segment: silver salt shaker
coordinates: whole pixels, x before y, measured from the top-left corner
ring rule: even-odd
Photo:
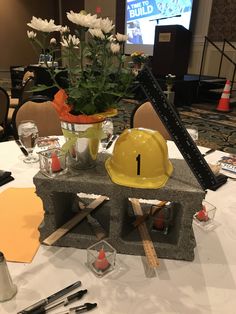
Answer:
[[[0,302],[3,302],[9,300],[13,298],[17,291],[17,289],[16,285],[13,284],[7,265],[4,255],[1,251],[0,253]]]

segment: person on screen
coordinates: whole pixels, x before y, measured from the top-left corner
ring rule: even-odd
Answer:
[[[136,20],[136,23],[132,23],[132,28],[130,33],[129,31],[128,37],[129,35],[128,39],[128,43],[129,42],[133,44],[143,44],[143,40],[141,30],[138,22]]]

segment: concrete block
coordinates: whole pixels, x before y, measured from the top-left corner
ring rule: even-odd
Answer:
[[[96,194],[108,196],[110,200],[105,202],[91,213],[101,224],[107,232],[108,236],[106,240],[120,253],[138,255],[144,255],[144,251],[138,230],[131,225],[135,218],[129,198],[140,198],[150,200],[168,200],[175,203],[174,212],[174,222],[166,235],[162,233],[154,231],[149,227],[150,234],[157,252],[158,257],[163,258],[187,260],[190,261],[194,259],[194,248],[196,244],[192,227],[192,221],[194,213],[201,208],[201,203],[205,196],[205,193],[200,186],[185,161],[172,159],[171,161],[174,167],[174,172],[164,187],[159,189],[140,189],[121,186],[113,183],[110,179],[104,167],[104,160],[100,159],[95,169],[81,170],[74,172],[71,170],[66,174],[53,179],[47,178],[39,172],[33,179],[36,187],[36,193],[42,199],[45,212],[44,219],[39,228],[41,242],[57,229],[75,215],[75,200],[78,193]],[[85,219],[55,243],[58,246],[66,246],[85,249],[97,241],[96,237],[86,219]],[[148,210],[150,206],[144,204],[142,207],[144,212]],[[147,224],[151,223],[147,220]]]

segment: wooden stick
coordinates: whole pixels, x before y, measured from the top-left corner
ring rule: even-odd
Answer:
[[[108,199],[106,196],[100,196],[94,200],[82,211],[81,211],[63,225],[55,231],[48,237],[44,240],[43,241],[44,244],[51,245],[54,243],[68,232],[74,227],[88,215],[103,202]]]
[[[139,214],[136,219],[133,223],[133,226],[136,227],[146,220],[150,216],[154,216],[157,211],[157,210],[161,210],[161,208],[163,208],[166,204],[167,203],[169,202],[167,201],[162,201],[156,205],[152,205],[148,213],[147,213],[141,216]],[[154,210],[153,208],[154,206]]]
[[[145,253],[148,263],[151,268],[155,268],[159,266],[159,261],[152,241],[150,236],[145,222],[143,222],[137,226],[141,237]],[[132,198],[129,199],[132,205],[134,213],[137,215],[142,216],[143,214],[143,212],[140,204],[138,199]]]

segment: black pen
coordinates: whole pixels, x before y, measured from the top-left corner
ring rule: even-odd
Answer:
[[[215,149],[210,149],[208,150],[204,153],[201,155],[204,157],[207,155],[212,153],[215,152]]]
[[[106,147],[106,150],[110,148],[110,147],[118,136],[117,135],[113,135],[111,139],[108,143]]]
[[[70,308],[69,307],[69,311],[63,314],[77,313],[75,314],[77,314],[89,311],[96,307],[97,305],[97,303],[86,303],[84,304],[76,307]]]
[[[28,152],[22,144],[20,140],[18,139],[15,140],[15,141],[25,156],[28,156],[29,155]]]
[[[18,314],[33,314],[37,310],[42,309],[47,305],[53,302],[81,285],[81,281],[78,281],[68,286],[46,298],[39,301],[32,305],[17,313]]]
[[[76,301],[81,299],[84,295],[85,294],[87,293],[87,289],[83,290],[81,290],[71,295],[70,295],[61,301],[57,302],[58,303],[53,304],[49,307],[45,306],[44,308],[43,306],[36,310],[31,313],[34,314],[44,314],[53,309],[59,306],[66,306]]]

